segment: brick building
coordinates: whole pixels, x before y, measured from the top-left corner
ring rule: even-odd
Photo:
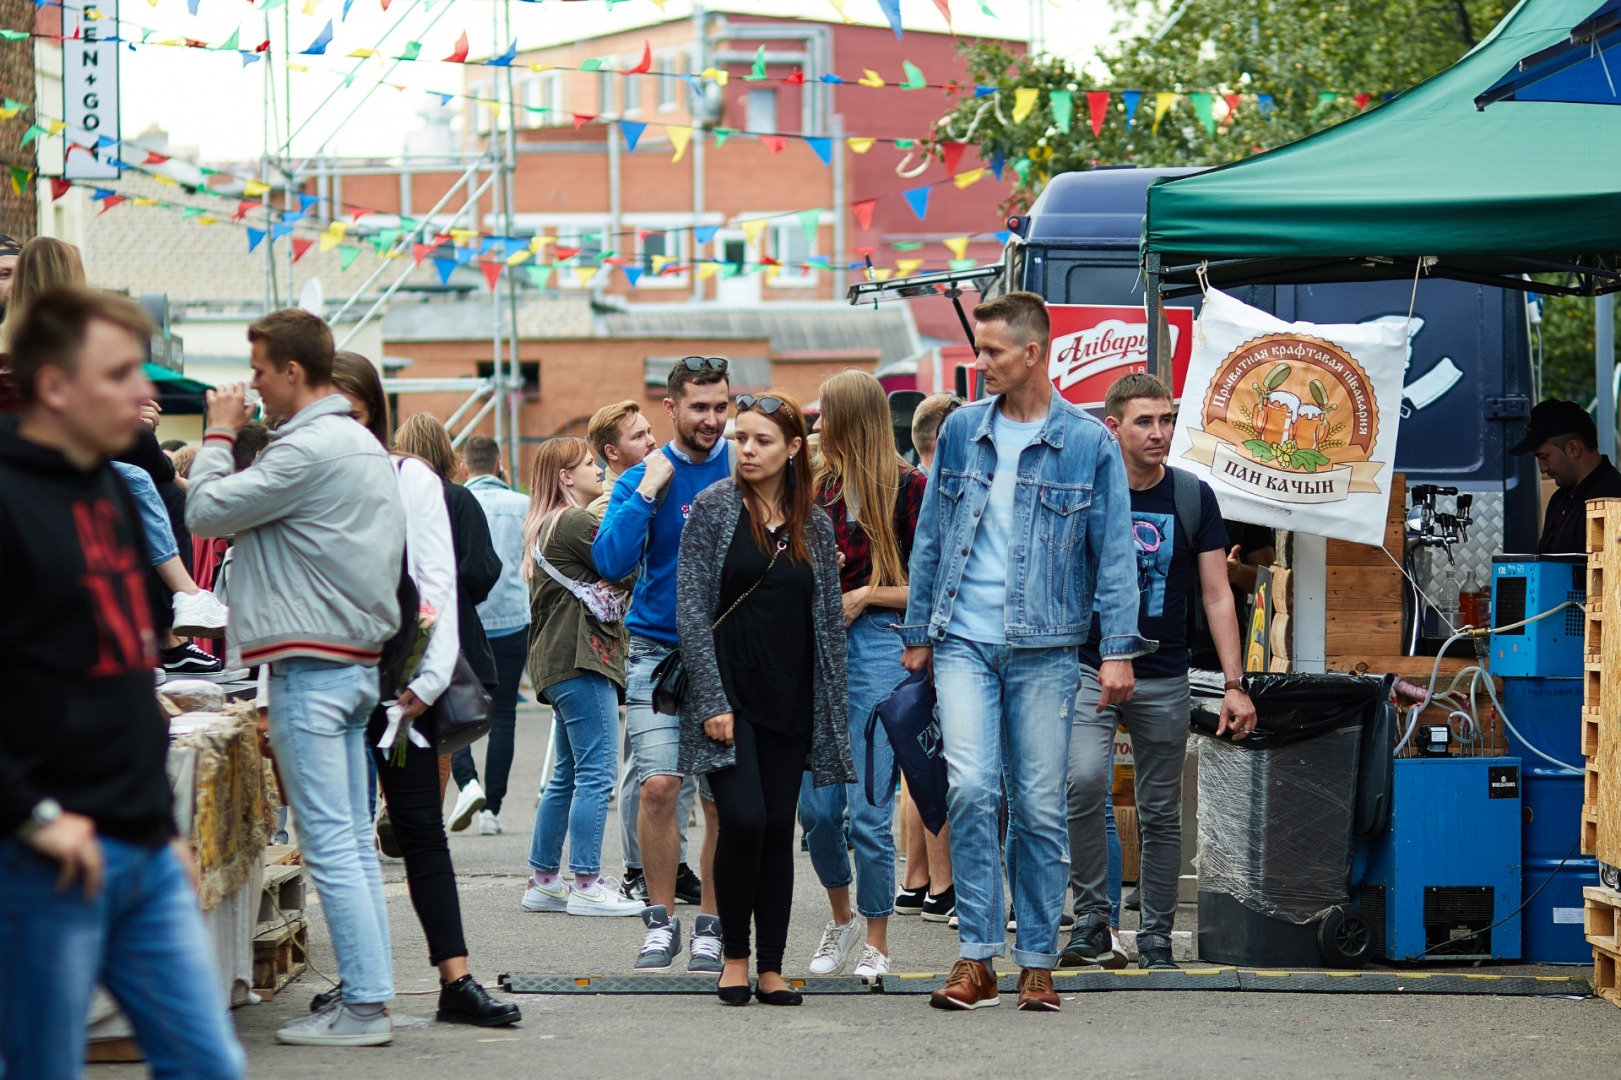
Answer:
[[[19,194],[11,183],[11,168],[16,167],[32,172],[37,171],[33,147],[19,147],[20,141],[33,120],[32,108],[35,99],[33,42],[25,39],[17,41],[0,41],[0,96],[20,103],[25,107],[14,115],[0,121],[0,231],[22,240],[35,234],[35,215],[34,188],[30,184]],[[0,0],[0,28],[25,29],[33,26],[35,7],[26,0]]]

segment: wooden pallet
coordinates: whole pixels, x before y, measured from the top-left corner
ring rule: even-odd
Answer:
[[[1605,673],[1621,671],[1621,614],[1617,614],[1617,629],[1606,634],[1605,613],[1621,613],[1621,499],[1602,499],[1587,503],[1586,539],[1588,552],[1581,748],[1585,758],[1584,795],[1581,822],[1581,851],[1611,865],[1621,866],[1621,677]],[[1621,941],[1611,946],[1612,954],[1621,953]],[[1611,561],[1617,562],[1618,572],[1610,572]]]
[[[256,919],[258,923],[278,923],[302,918],[306,900],[306,878],[305,869],[300,863],[279,863],[265,866],[259,908]]]
[[[1583,888],[1584,909],[1584,932],[1589,943],[1612,954],[1621,955],[1621,892],[1600,886],[1588,886]]]
[[[308,922],[305,918],[265,928],[254,938],[253,991],[265,1000],[270,1000],[292,979],[303,972],[307,964],[308,934]]]
[[[1592,984],[1593,994],[1621,1007],[1621,989],[1617,985],[1617,977],[1618,965],[1621,965],[1621,955],[1594,946],[1594,974]]]

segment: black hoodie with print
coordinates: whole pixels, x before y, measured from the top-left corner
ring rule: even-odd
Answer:
[[[165,769],[169,730],[154,695],[155,628],[167,597],[153,588],[137,508],[121,478],[105,463],[86,473],[59,452],[21,438],[11,417],[0,422],[0,692],[7,698],[0,712],[0,837],[10,837],[42,798],[55,798],[66,810],[92,817],[100,834],[154,847],[174,836],[170,792]]]

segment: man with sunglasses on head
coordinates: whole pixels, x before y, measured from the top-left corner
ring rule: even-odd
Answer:
[[[723,436],[730,399],[725,358],[688,356],[672,365],[664,408],[675,432],[672,440],[619,477],[593,546],[593,560],[604,580],[615,581],[637,574],[626,624],[630,637],[627,659],[626,717],[632,752],[630,766],[635,769],[642,789],[637,828],[648,906],[642,914],[647,934],[634,966],[638,970],[659,971],[671,968],[682,947],[680,921],[674,915],[680,841],[675,812],[683,777],[678,768],[679,718],[656,712],[652,706],[653,674],[659,663],[676,648],[676,573],[681,534],[697,493],[730,475],[731,467]],[[704,888],[690,944],[688,972],[722,972],[721,937],[712,888]],[[700,866],[704,880],[711,880],[718,816],[705,786],[700,801],[706,826]]]

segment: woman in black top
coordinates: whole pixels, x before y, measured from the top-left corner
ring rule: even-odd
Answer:
[[[797,401],[775,389],[765,396],[740,395],[737,400],[738,477],[716,484],[696,497],[683,534],[678,572],[677,619],[681,651],[691,680],[681,716],[681,770],[708,774],[720,820],[713,876],[723,936],[724,967],[718,993],[726,1004],[747,1004],[751,921],[757,936],[758,999],[766,1004],[798,1005],[801,1000],[781,976],[792,899],[795,809],[802,776],[809,765],[819,785],[853,779],[843,701],[846,657],[836,548],[831,523],[814,503],[804,424]]]

